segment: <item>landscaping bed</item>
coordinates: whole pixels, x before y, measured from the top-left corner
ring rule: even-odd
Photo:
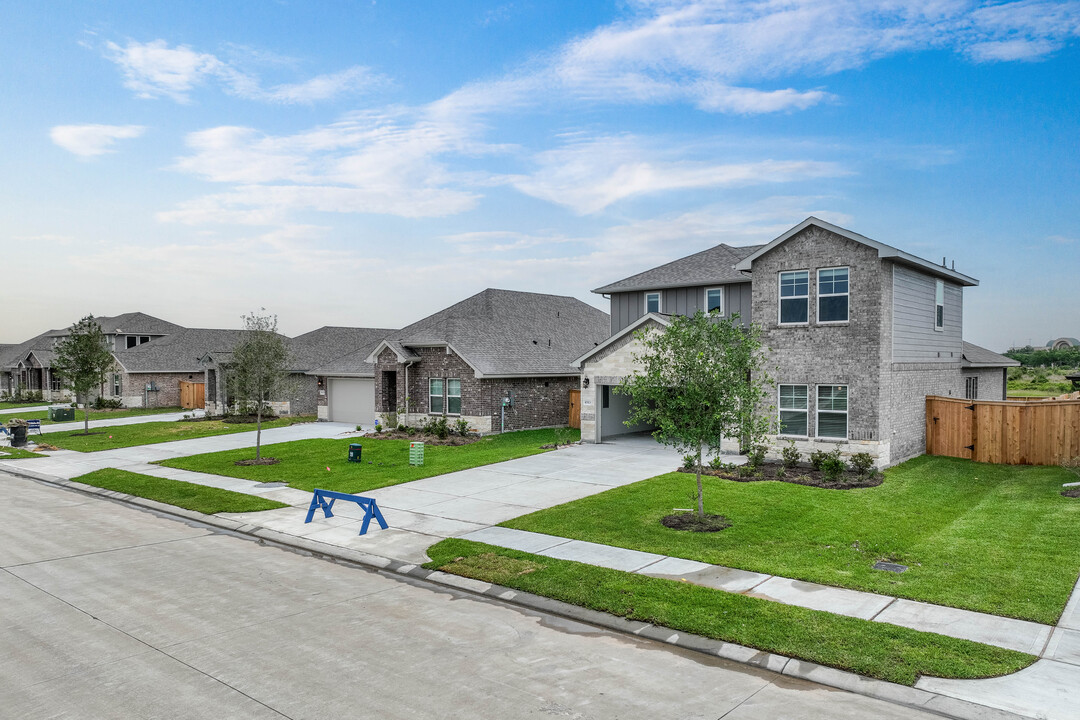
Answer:
[[[710,476],[703,477],[705,512],[727,516],[733,526],[717,533],[692,533],[664,528],[661,518],[694,502],[695,478],[682,473],[670,473],[507,521],[504,526],[792,578],[1040,622],[1055,625],[1076,582],[1080,568],[1080,503],[1061,496],[1062,485],[1075,477],[1060,467],[987,465],[953,458],[923,456],[886,470],[883,485],[835,492],[783,482],[734,482]],[[910,567],[902,575],[872,568],[882,559]]]
[[[522,431],[486,436],[466,445],[425,445],[424,466],[409,465],[409,440],[386,437],[387,433],[359,438],[339,439],[315,439],[263,445],[262,453],[278,460],[274,465],[242,466],[235,463],[255,457],[253,448],[189,456],[161,461],[164,466],[265,482],[284,482],[295,488],[310,491],[316,488],[354,493],[444,474],[544,452],[541,446],[553,442],[559,432],[566,434],[566,429]],[[362,444],[361,462],[348,462],[349,444]]]
[[[950,678],[977,678],[999,676],[1020,670],[1034,662],[1035,656],[973,642],[774,602],[685,583],[529,554],[458,539],[447,539],[426,550],[432,559],[425,567],[504,586],[626,618],[801,659],[909,686],[923,675]]]
[[[383,431],[371,436],[377,439],[396,440],[403,440],[413,442],[424,442],[426,446],[460,446],[472,444],[482,439],[482,435],[471,433],[466,435],[450,434],[445,437],[440,437],[434,434],[422,432],[416,432],[410,433],[403,430],[395,429],[388,431]]]
[[[810,467],[787,468],[780,462],[765,462],[755,468],[723,468],[719,469],[708,467],[702,468],[701,474],[738,482],[756,482],[769,481],[784,482],[819,488],[844,490],[880,486],[884,480],[884,475],[878,472],[862,474],[851,472],[844,472],[839,477],[834,479],[821,470]],[[678,472],[695,474],[695,469],[679,468]]]
[[[222,512],[254,512],[289,507],[286,504],[247,494],[180,481],[109,468],[92,472],[72,479],[77,482],[156,501],[206,514],[214,514]]]

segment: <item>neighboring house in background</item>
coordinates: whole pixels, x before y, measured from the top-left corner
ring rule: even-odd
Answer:
[[[63,387],[61,379],[52,374],[51,369],[57,343],[69,334],[69,329],[48,331],[25,342],[0,351],[0,391],[11,392],[20,389],[32,391],[41,391],[46,400],[71,400],[71,393]],[[103,332],[110,350],[119,351],[134,348],[183,329],[179,325],[139,312],[95,318]]]
[[[1052,350],[1060,350],[1080,347],[1080,340],[1069,337],[1061,337],[1047,342],[1045,348]]]
[[[307,364],[313,367],[305,373],[314,381],[318,420],[323,421],[343,422],[371,427],[375,421],[374,364],[367,361],[368,357],[382,339],[398,331],[393,329],[373,328],[339,328],[336,330],[348,330],[350,344],[357,348],[351,352],[327,359],[327,353],[318,364],[313,357]]]
[[[579,371],[569,369],[571,361],[609,335],[608,315],[572,297],[493,289],[488,289],[387,336],[365,360],[375,365],[374,385],[376,410],[386,424],[418,424],[434,416],[462,419],[478,432],[564,426],[570,421],[570,392],[579,388]]]
[[[576,361],[582,372],[582,438],[594,443],[619,432],[629,410],[624,397],[610,391],[637,368],[632,355],[640,348],[632,332],[649,324],[666,325],[666,314],[690,314],[700,308],[727,315],[739,312],[742,321],[758,324],[777,385],[767,405],[774,407],[779,434],[770,438],[774,448],[792,439],[803,452],[840,446],[847,452],[869,452],[884,466],[917,455],[925,450],[925,395],[1003,399],[1004,369],[1016,362],[962,341],[963,288],[979,284],[971,277],[812,217],[765,245],[739,249],[722,245],[596,290],[612,297],[612,337]],[[685,282],[678,284],[679,270],[686,270]]]
[[[241,330],[184,328],[175,332],[129,349],[113,352],[116,363],[107,376],[103,395],[120,399],[125,407],[175,407],[181,405],[181,387],[182,383],[204,384],[206,371],[199,359],[218,348],[232,348],[241,337]]]
[[[290,339],[285,338],[289,354],[290,384],[287,391],[282,397],[272,398],[269,403],[277,413],[284,415],[312,415],[323,412],[319,407],[326,404],[324,380],[314,372],[317,368],[349,354],[371,350],[375,343],[391,331],[387,329],[338,327],[327,326]],[[232,350],[245,331],[237,331],[232,342],[208,349],[200,356],[205,373],[207,413],[222,414],[230,404],[227,391],[226,374],[232,361]],[[352,388],[346,388],[338,397],[343,400],[346,391]]]

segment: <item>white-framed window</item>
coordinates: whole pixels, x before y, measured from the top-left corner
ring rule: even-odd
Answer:
[[[808,269],[800,271],[779,272],[779,302],[778,319],[780,324],[793,324],[808,323],[809,273]]]
[[[446,405],[448,414],[461,415],[461,379],[448,378],[446,382],[446,389],[447,401]]]
[[[944,330],[944,280],[936,279],[935,298],[935,330]]]
[[[50,371],[49,376],[50,391],[54,392],[58,392],[62,390],[62,377],[55,373]]]
[[[444,412],[444,380],[441,378],[429,378],[429,412],[441,414]]]
[[[130,349],[136,347],[138,340],[137,336],[127,336],[125,340],[126,340],[126,348]]]
[[[117,373],[114,373],[112,378],[113,382],[112,381],[113,390],[112,394],[115,398],[121,396],[122,392],[121,375]]]
[[[149,342],[151,338],[148,336],[140,336],[139,339],[139,345]]]
[[[849,321],[849,267],[818,269],[818,304],[817,323],[840,323]]]
[[[706,313],[711,313],[715,312],[720,315],[724,315],[724,289],[722,288],[709,288],[705,289],[705,309]]]
[[[808,385],[788,385],[780,384],[779,389],[779,431],[780,435],[808,436]]]
[[[965,380],[965,398],[969,400],[974,400],[978,399],[978,377],[967,377]]]
[[[661,312],[661,293],[657,292],[650,292],[645,294],[645,299],[644,306],[645,313],[657,313]]]
[[[844,385],[817,385],[817,437],[827,438],[848,439],[848,387]]]

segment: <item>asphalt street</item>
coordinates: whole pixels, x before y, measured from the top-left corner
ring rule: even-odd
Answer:
[[[112,502],[0,473],[0,716],[7,718],[319,718],[342,717],[419,718],[542,718],[911,719],[937,716],[547,615],[433,585],[318,559]]]

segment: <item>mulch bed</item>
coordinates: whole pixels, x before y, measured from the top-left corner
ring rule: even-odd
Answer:
[[[706,514],[702,517],[693,512],[687,512],[668,515],[661,519],[661,524],[671,529],[695,532],[717,532],[732,526],[732,522],[724,516],[716,514]]]
[[[219,418],[223,422],[227,424],[253,424],[258,422],[257,416],[253,415],[230,415]],[[260,419],[264,422],[268,422],[278,420],[279,416],[271,416],[265,415]]]
[[[239,466],[251,466],[274,465],[280,463],[279,459],[271,457],[266,457],[258,459],[250,459],[234,461],[234,465]]]
[[[393,430],[377,433],[372,437],[379,438],[409,440],[415,442],[423,442],[427,445],[456,446],[468,445],[480,440],[482,436],[471,434],[467,436],[453,435],[449,435],[446,439],[441,439],[437,436],[425,433],[417,432],[411,434],[397,429]]]
[[[782,467],[781,463],[767,462],[761,465],[758,471],[761,474],[743,475],[737,471],[719,470],[707,467],[702,469],[702,474],[738,482],[776,481],[826,489],[842,490],[875,487],[883,484],[884,476],[879,471],[868,475],[859,475],[851,471],[845,472],[837,481],[830,480],[820,471],[807,467],[786,468],[784,477],[777,477],[776,472],[778,467]],[[679,472],[694,474],[694,469],[679,468]]]
[[[1070,498],[1080,498],[1080,487],[1074,487],[1067,490],[1062,491],[1061,494],[1062,496]]]

